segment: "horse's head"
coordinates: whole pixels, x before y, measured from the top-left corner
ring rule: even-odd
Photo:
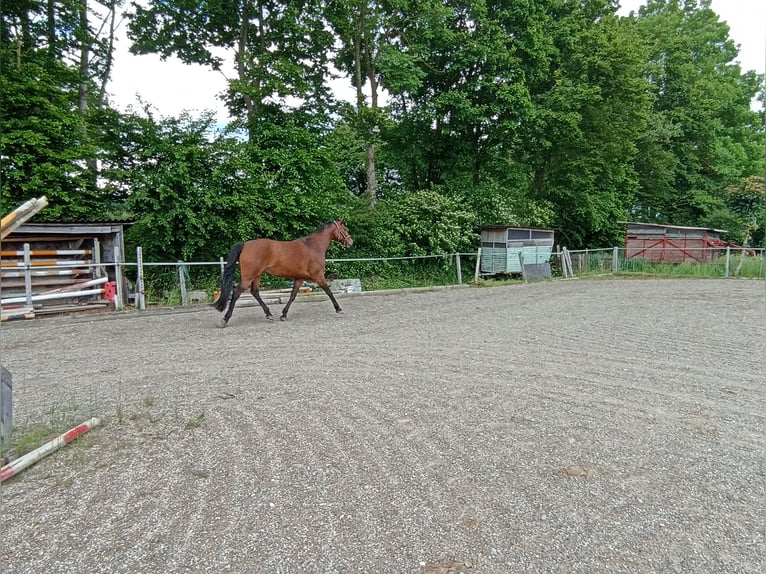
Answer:
[[[335,227],[333,231],[332,239],[337,241],[345,247],[350,247],[353,243],[353,239],[352,239],[348,230],[344,223],[342,218],[341,218],[333,222]]]

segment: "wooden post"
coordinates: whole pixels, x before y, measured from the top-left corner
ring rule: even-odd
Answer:
[[[526,273],[524,267],[524,257],[522,251],[518,251],[518,257],[520,265],[522,277],[524,282],[527,283],[528,281]]]
[[[183,265],[179,263],[177,267],[179,275],[179,281],[181,297],[181,305],[185,305],[188,303],[187,298],[188,300],[185,278]]]
[[[0,457],[4,456],[11,451],[12,445],[11,439],[13,427],[13,397],[12,374],[4,367],[0,364]]]
[[[142,247],[138,246],[137,249],[137,271],[136,294],[136,307],[141,310],[145,309],[145,296],[144,273],[143,266]]]
[[[474,283],[478,285],[480,272],[481,252],[481,247],[479,247],[477,251],[474,278]]]
[[[101,277],[105,276],[108,277],[108,274],[105,269],[101,265],[101,253],[100,246],[98,238],[93,238],[92,262],[97,266],[94,269],[94,277]]]
[[[457,280],[457,284],[462,284],[462,272],[460,254],[456,252],[456,262]]]
[[[26,307],[32,307],[32,289],[31,266],[31,257],[30,246],[28,243],[24,243],[23,247],[24,253],[24,264],[25,266],[24,275],[26,302]]]
[[[567,263],[566,252],[566,247],[562,247],[558,252],[560,260],[563,275],[565,279],[569,277],[569,271]]]
[[[569,268],[570,276],[574,278],[575,274],[573,268],[571,257],[569,250],[566,250],[566,255],[567,263]]]
[[[115,244],[114,249],[115,280],[116,285],[115,302],[114,300],[115,311],[120,310],[124,307],[124,280],[121,256],[119,246]]]

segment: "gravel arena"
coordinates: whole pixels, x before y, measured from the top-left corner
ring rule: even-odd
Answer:
[[[217,328],[221,315],[208,306],[7,322],[0,329],[0,360],[13,373],[15,425],[19,430],[63,416],[100,417],[102,424],[1,485],[0,570],[4,573],[368,573],[405,574],[626,573],[763,573],[765,568],[765,455],[766,291],[762,280],[575,279],[487,288],[468,287],[339,296],[344,313],[337,316],[328,300],[295,303],[287,322],[267,321],[260,309],[242,301],[226,329]]]

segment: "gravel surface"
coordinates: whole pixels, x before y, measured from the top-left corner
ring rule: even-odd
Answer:
[[[0,359],[13,374],[16,425],[23,428],[61,416],[102,417],[103,424],[5,483],[0,490],[0,570],[4,573],[367,573],[418,574],[607,573],[763,573],[765,564],[764,377],[766,314],[764,281],[724,280],[574,280],[490,288],[462,288],[339,298],[345,314],[336,316],[329,301],[295,304],[287,322],[267,322],[259,308],[238,307],[227,329],[216,328],[221,315],[208,307],[189,312],[139,312],[6,323],[0,329]]]

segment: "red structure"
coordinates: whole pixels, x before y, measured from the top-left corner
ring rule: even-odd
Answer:
[[[656,224],[626,222],[625,253],[625,259],[642,259],[653,262],[676,263],[690,262],[699,263],[711,261],[723,255],[728,244],[720,239],[720,235],[727,231],[718,229],[694,227],[675,226]]]

